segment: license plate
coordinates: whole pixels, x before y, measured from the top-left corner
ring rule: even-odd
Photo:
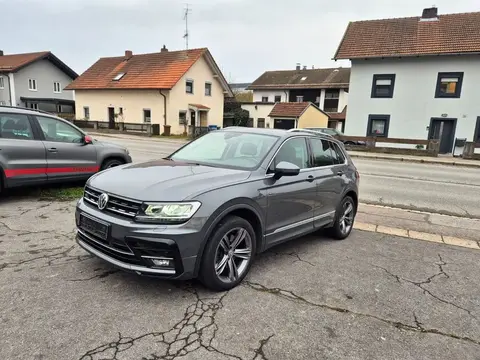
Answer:
[[[79,227],[83,230],[88,232],[93,235],[98,237],[103,240],[107,240],[108,236],[108,225],[86,216],[82,214],[80,216],[80,222]]]

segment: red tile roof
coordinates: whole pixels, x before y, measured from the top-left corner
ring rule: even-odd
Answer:
[[[272,110],[268,116],[271,117],[292,117],[296,118],[301,116],[309,106],[313,106],[321,112],[323,112],[311,102],[279,102],[281,103],[276,103]]]
[[[405,56],[438,55],[476,53],[480,53],[480,12],[438,15],[438,19],[422,19],[417,17],[350,22],[336,53],[333,59],[346,59]]]
[[[115,57],[101,58],[66,88],[71,90],[92,89],[171,89],[190,68],[198,60],[205,54],[208,53],[208,49],[204,48],[180,51],[167,51],[155,53],[134,55],[130,57]],[[113,80],[115,76],[122,73],[126,74],[117,81]]]
[[[346,118],[347,107],[346,105],[342,111],[343,112],[327,112],[327,116],[328,115],[330,119],[335,120],[345,120]]]
[[[23,67],[31,63],[47,56],[51,53],[47,51],[43,51],[45,52],[41,52],[18,54],[6,55],[0,56],[0,71],[10,72],[14,72]]]

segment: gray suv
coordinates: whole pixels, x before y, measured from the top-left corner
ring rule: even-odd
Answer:
[[[86,184],[83,198],[79,200],[76,210],[77,241],[82,248],[119,268],[139,274],[174,279],[186,279],[198,277],[209,289],[223,291],[238,285],[247,274],[256,255],[275,245],[325,228],[334,239],[346,239],[352,230],[358,203],[359,174],[341,143],[327,136],[313,132],[231,127],[211,132],[184,146],[164,159],[143,163],[119,166],[92,176]]]
[[[132,160],[127,149],[117,145],[97,141],[69,122],[45,112],[20,108],[0,106],[0,189],[28,185],[86,180],[95,173],[101,170],[131,162]]]

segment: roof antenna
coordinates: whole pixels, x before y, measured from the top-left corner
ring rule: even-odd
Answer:
[[[183,20],[185,21],[185,32],[183,38],[185,39],[186,45],[186,50],[188,50],[189,46],[189,39],[188,20],[188,16],[191,12],[192,10],[193,9],[189,8],[189,4],[187,3],[184,10],[184,16]]]

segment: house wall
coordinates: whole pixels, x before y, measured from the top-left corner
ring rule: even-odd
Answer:
[[[20,101],[20,97],[43,98],[49,98],[74,100],[73,90],[63,90],[68,85],[73,81],[70,77],[48,60],[44,59],[33,63],[15,73],[14,76],[16,103],[17,107],[26,105]],[[29,79],[35,79],[37,84],[37,91],[33,91],[29,90]],[[62,91],[61,93],[54,93],[54,82],[60,82]]]
[[[167,108],[168,114],[168,122],[171,126],[171,134],[180,134],[184,132],[184,126],[179,124],[179,111],[189,111],[189,104],[199,104],[204,105],[210,108],[208,112],[208,125],[216,125],[223,128],[224,95],[224,91],[220,82],[217,78],[214,78],[214,74],[204,57],[201,57],[178,82],[170,92]],[[194,89],[193,94],[186,94],[186,79],[194,80]],[[212,96],[205,96],[205,85],[206,81],[212,83]],[[190,112],[187,112],[187,123],[190,124]],[[200,117],[197,114],[197,125],[200,125],[199,121]]]
[[[123,107],[123,117],[116,120],[131,123],[143,123],[143,109],[151,109],[151,124],[163,124],[164,106],[164,100],[158,90],[75,90],[76,104],[76,119],[84,119],[84,105],[90,108],[90,120],[101,121],[108,121],[108,107],[115,107],[115,113],[119,113],[119,108]],[[168,91],[164,91],[168,95]]]
[[[7,105],[11,105],[10,102],[9,83],[9,78],[7,74],[0,74],[0,78],[3,78],[3,83],[4,87],[2,88],[0,88],[0,104]]]
[[[299,117],[297,128],[318,127],[327,127],[328,123],[328,116],[323,113],[319,111],[312,105],[307,108],[307,110]]]
[[[462,138],[472,141],[475,128],[476,119],[480,114],[480,103],[478,95],[478,85],[480,81],[480,56],[444,56],[443,57],[402,59],[366,60],[356,60],[352,62],[349,97],[345,134],[355,136],[366,136],[369,114],[382,114],[390,115],[389,137],[427,139],[429,130],[430,121],[432,117],[441,117],[444,113],[449,118],[457,118],[455,137]],[[464,72],[463,84],[460,99],[436,99],[435,94],[438,72]],[[392,99],[379,99],[371,98],[372,83],[374,74],[396,74],[394,94]]]
[[[348,105],[349,93],[343,89],[340,89],[339,99],[338,112],[342,112],[345,107],[346,106]],[[323,111],[323,108],[322,109]]]
[[[270,102],[274,102],[275,100],[275,96],[281,96],[281,102],[288,102],[289,96],[289,91],[287,90],[254,90],[253,93],[253,102],[261,102],[263,97],[268,97],[268,101]]]
[[[249,117],[254,119],[253,120],[254,127],[258,127],[258,118],[265,118],[265,128],[273,128],[273,119],[269,118],[268,116],[271,112],[275,104],[241,104],[242,109],[249,111],[250,114]]]

